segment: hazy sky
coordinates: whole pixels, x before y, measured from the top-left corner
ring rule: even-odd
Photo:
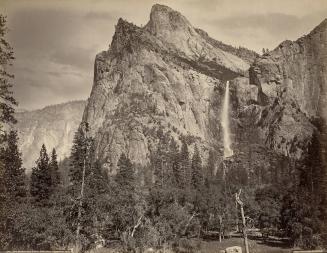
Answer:
[[[151,6],[155,3],[165,4],[179,11],[190,20],[193,26],[201,28],[208,32],[212,37],[235,46],[243,46],[260,52],[263,47],[272,49],[285,39],[294,40],[310,31],[324,19],[327,18],[327,0],[159,0],[92,0],[87,1],[79,0],[14,0],[0,0],[0,12],[8,15],[8,24],[10,31],[8,38],[14,48],[16,59],[14,63],[15,85],[14,91],[21,108],[30,109],[40,108],[46,105],[79,99],[85,99],[89,96],[92,85],[94,57],[99,52],[107,49],[111,41],[116,23],[120,16],[137,25],[144,25],[148,22]]]

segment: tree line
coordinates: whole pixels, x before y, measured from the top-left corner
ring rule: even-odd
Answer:
[[[95,156],[94,140],[88,136],[88,125],[83,123],[75,134],[69,165],[69,185],[63,185],[55,149],[48,155],[44,144],[41,148],[39,157],[29,179],[25,174],[17,144],[17,132],[11,131],[5,136],[6,144],[1,150],[1,160],[4,165],[4,171],[2,179],[4,183],[1,189],[2,204],[1,235],[1,244],[4,249],[63,249],[78,246],[85,250],[94,247],[101,242],[120,241],[124,251],[130,251],[145,247],[175,247],[183,237],[207,238],[213,232],[218,232],[220,240],[230,232],[241,230],[239,212],[235,206],[234,192],[238,189],[243,188],[248,226],[275,231],[283,231],[283,236],[288,236],[293,244],[305,248],[313,248],[324,244],[325,221],[326,213],[322,193],[321,160],[311,158],[318,148],[314,138],[309,150],[307,158],[298,165],[299,179],[288,187],[272,183],[265,186],[255,187],[251,184],[245,171],[236,177],[231,164],[225,164],[217,168],[214,153],[210,152],[207,163],[203,164],[199,148],[195,145],[190,155],[188,138],[181,138],[180,144],[160,127],[156,133],[158,142],[156,148],[151,152],[149,165],[143,167],[133,164],[126,154],[122,153],[117,164],[116,174],[110,176]],[[82,186],[84,194],[80,194]]]

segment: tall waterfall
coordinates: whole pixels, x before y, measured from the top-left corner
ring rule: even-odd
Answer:
[[[230,130],[229,125],[229,81],[227,81],[226,86],[224,99],[223,104],[221,119],[221,123],[223,130],[223,134],[224,154],[224,159],[233,155],[233,151],[231,148]]]

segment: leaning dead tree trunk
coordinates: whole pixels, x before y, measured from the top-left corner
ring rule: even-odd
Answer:
[[[135,232],[138,227],[142,224],[143,214],[138,220],[136,224],[133,228],[132,232],[131,233],[131,237],[134,237]]]
[[[193,213],[191,217],[189,219],[184,229],[182,234],[184,235],[187,231],[188,227],[190,226],[191,222],[193,219],[193,218],[197,216],[197,213]]]
[[[237,203],[239,204],[241,212],[243,228],[243,236],[244,240],[245,248],[246,253],[249,253],[248,239],[247,238],[246,223],[244,213],[243,205],[244,205],[242,201],[240,200],[241,188],[238,193],[235,193],[235,198]]]

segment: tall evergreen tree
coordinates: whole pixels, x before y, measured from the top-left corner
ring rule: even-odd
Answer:
[[[113,200],[115,204],[115,208],[113,211],[114,223],[117,231],[123,232],[127,230],[128,228],[132,226],[136,212],[135,207],[136,203],[135,194],[135,180],[133,167],[131,162],[129,158],[128,159],[124,153],[122,153],[117,164],[118,168],[117,173],[115,177],[116,186],[115,193],[115,199]]]
[[[195,146],[194,154],[193,154],[191,166],[192,170],[192,179],[191,181],[193,189],[198,190],[200,190],[203,184],[203,176],[202,167],[202,163],[198,148],[199,147]]]
[[[90,171],[85,178],[85,181],[83,189],[83,195],[79,195],[78,197],[73,196],[74,200],[70,203],[69,212],[69,216],[66,218],[71,230],[74,234],[78,232],[77,239],[79,244],[84,248],[89,247],[100,235],[104,238],[109,235],[103,234],[103,227],[107,226],[106,222],[112,218],[110,214],[112,202],[116,196],[114,193],[111,200],[109,196],[109,181],[105,172],[103,171],[100,163],[97,161],[91,165],[93,166],[86,168]],[[79,189],[81,191],[81,185]]]
[[[85,223],[88,223],[88,214],[90,213],[89,206],[86,198],[84,193],[88,191],[86,180],[91,173],[92,163],[92,159],[94,155],[93,148],[93,141],[89,135],[89,127],[87,122],[82,122],[79,127],[74,137],[70,160],[71,161],[69,175],[70,185],[69,189],[72,196],[72,206],[70,215],[68,219],[72,226],[71,225],[72,230],[76,231],[76,247],[81,247],[82,244],[81,235],[86,233],[83,229],[87,228]]]
[[[316,131],[313,135],[306,155],[302,161],[298,161],[296,165],[299,172],[298,181],[293,185],[288,194],[283,197],[282,208],[281,212],[282,216],[282,225],[294,243],[296,245],[304,248],[311,249],[315,248],[318,244],[317,240],[315,240],[315,235],[320,234],[323,240],[326,238],[324,225],[326,214],[324,183],[325,164],[323,162],[323,143],[319,140],[323,139],[320,132]]]
[[[22,163],[21,154],[18,149],[18,141],[17,132],[12,130],[6,137],[7,145],[0,150],[1,152],[0,157],[4,164],[4,186],[8,197],[13,201],[17,201],[21,198],[26,196],[25,174],[25,170],[22,167]]]
[[[124,188],[127,190],[131,190],[132,187],[133,189],[134,183],[134,173],[132,164],[129,158],[128,159],[124,153],[122,153],[117,164],[118,168],[117,175],[116,173],[115,180],[119,186]]]
[[[5,134],[5,145],[0,148],[0,159],[3,163],[3,168],[2,172],[0,176],[0,208],[0,248],[10,247],[10,243],[13,239],[15,237],[13,232],[12,225],[14,221],[12,218],[13,213],[18,209],[24,204],[24,199],[26,196],[25,172],[22,166],[21,154],[18,150],[17,142],[18,140],[16,131],[11,131],[7,134]]]
[[[307,188],[311,194],[316,195],[322,194],[321,190],[323,186],[322,178],[325,176],[323,171],[324,165],[322,161],[322,157],[320,155],[321,146],[319,133],[316,131],[313,135],[306,156],[303,161],[298,168],[300,171],[300,183],[299,181],[300,186]]]
[[[36,160],[36,165],[37,166],[32,169],[31,179],[30,192],[32,197],[34,197],[35,201],[38,203],[42,204],[46,203],[49,199],[52,192],[53,188],[51,177],[51,173],[49,165],[49,159],[45,145],[43,144],[40,151],[40,155],[37,161]]]
[[[83,175],[83,171],[85,167],[85,177],[87,177],[90,172],[90,169],[92,161],[92,155],[94,152],[90,149],[93,149],[93,142],[92,138],[88,136],[89,129],[87,123],[82,123],[75,134],[72,147],[70,160],[71,160],[69,175],[71,186],[79,191],[81,184]]]
[[[6,17],[0,14],[0,142],[1,148],[4,143],[6,138],[4,127],[4,124],[11,123],[16,123],[14,116],[14,109],[17,103],[13,96],[12,88],[12,84],[11,82],[14,76],[8,72],[8,67],[12,65],[12,62],[14,58],[14,54],[13,49],[7,41],[6,37],[8,30]],[[7,182],[5,177],[7,173],[4,158],[0,157],[0,244],[3,248],[7,245],[8,241],[8,235],[6,226],[7,214],[9,209],[5,202],[8,198],[8,193],[6,187]],[[3,152],[1,149],[0,151],[2,154]]]
[[[107,173],[103,170],[101,165],[99,161],[96,161],[93,165],[92,163],[91,172],[88,176],[86,182],[87,180],[87,186],[90,190],[90,194],[88,195],[94,196],[102,194],[107,192],[109,179]]]
[[[206,167],[205,168],[205,176],[204,176],[205,178],[209,179],[209,181],[214,177],[216,173],[215,164],[214,152],[215,151],[211,150],[210,149],[209,154]]]
[[[94,235],[99,236],[101,233],[101,226],[111,217],[108,214],[108,205],[112,205],[112,201],[108,200],[108,193],[109,189],[108,184],[108,177],[102,170],[100,162],[94,160],[95,154],[93,138],[89,134],[88,122],[83,122],[79,127],[74,137],[70,160],[69,175],[70,186],[69,187],[69,192],[72,200],[69,208],[66,213],[67,214],[66,219],[71,229],[76,235],[76,243],[77,247],[88,247],[86,246],[94,241]]]
[[[179,150],[178,146],[176,142],[173,138],[171,138],[169,146],[168,159],[169,160],[170,174],[167,176],[170,178],[172,186],[175,188],[178,187],[177,176],[178,178],[180,162],[179,159]]]
[[[191,166],[189,156],[188,146],[186,142],[185,137],[182,141],[182,145],[179,157],[180,163],[179,162],[178,175],[178,181],[180,185],[180,187],[186,189],[190,186],[191,174]]]
[[[55,190],[60,184],[60,175],[59,168],[58,164],[56,151],[54,147],[51,154],[51,159],[49,165],[51,173],[51,177],[52,185],[54,189]]]
[[[6,26],[6,17],[0,14],[0,134],[3,130],[3,123],[15,123],[16,121],[14,117],[14,108],[17,104],[17,103],[13,96],[13,92],[11,91],[12,85],[11,81],[14,76],[7,72],[8,67],[12,65],[12,61],[14,58],[13,54],[14,54],[13,50],[9,43],[7,42],[6,37],[8,30]]]
[[[208,188],[205,188],[203,184],[204,182],[203,178],[202,163],[198,148],[196,145],[195,147],[191,163],[191,190],[192,196],[191,194],[193,204],[194,206],[194,211],[197,212],[201,212],[201,217],[203,217],[207,211],[208,207],[207,202],[203,197],[202,195],[207,194],[208,194]]]
[[[168,175],[169,151],[169,143],[170,139],[167,133],[164,133],[163,129],[161,127],[157,132],[157,137],[159,140],[156,150],[152,154],[151,158],[151,162],[154,174],[155,180],[155,184],[158,186],[164,187],[164,185],[167,185],[167,180],[171,180],[169,179],[167,173]]]

